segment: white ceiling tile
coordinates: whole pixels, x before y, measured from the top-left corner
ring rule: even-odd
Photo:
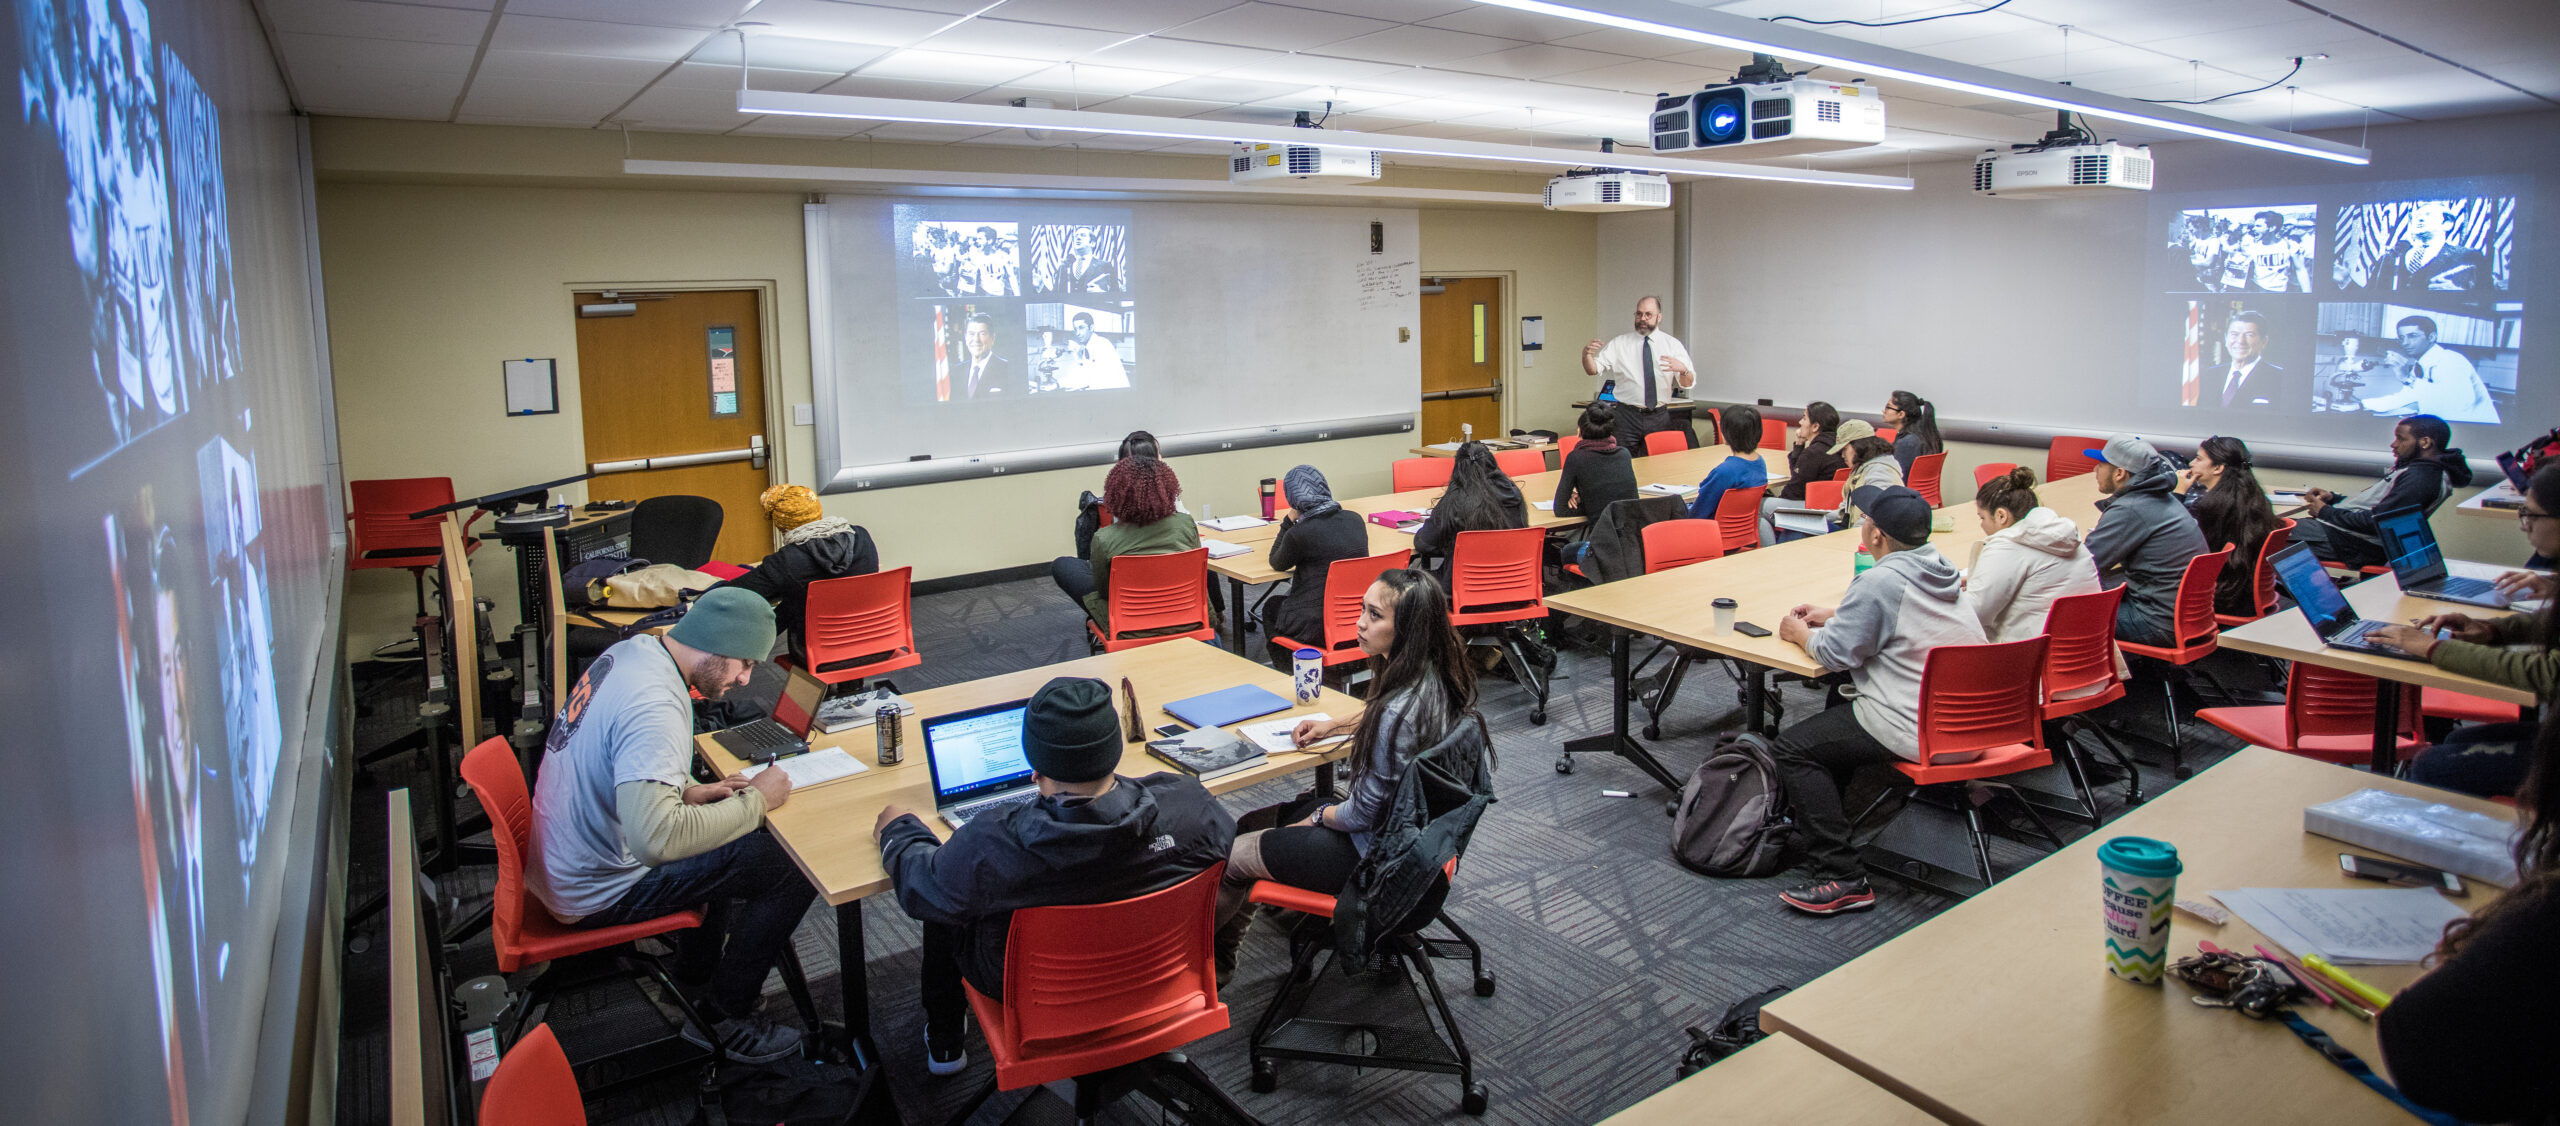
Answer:
[[[709,29],[725,26],[751,6],[753,0],[508,0],[507,16],[547,16],[574,20]]]
[[[417,71],[333,71],[315,71],[296,79],[305,107],[312,112],[354,116],[441,120],[447,117],[463,85],[460,71],[449,75]]]
[[[838,139],[849,137],[876,123],[858,122],[839,119],[770,115],[744,120],[728,132],[744,135],[829,138]]]
[[[939,13],[945,16],[946,20],[976,12],[987,7],[991,0],[868,0],[872,6]],[[837,0],[820,0],[831,4]]]
[[[611,57],[654,59],[670,62],[685,57],[714,33],[699,28],[615,23],[518,15],[510,8],[489,43],[493,49],[584,54]]]
[[[1682,53],[1694,49],[1695,45],[1684,41],[1647,33],[1614,28],[1597,28],[1549,41],[1554,45],[1622,55],[1640,59],[1654,59]]]
[[[1401,69],[1395,64],[1361,60],[1339,59],[1301,53],[1271,55],[1262,60],[1216,70],[1220,76],[1318,86],[1356,83],[1365,78]]]
[[[1154,150],[1166,144],[1162,138],[1085,134],[1065,144],[1059,144],[1052,140],[1051,148],[1058,150],[1139,151]]]
[[[1086,108],[1108,113],[1170,117],[1185,117],[1230,108],[1234,103],[1191,99],[1163,98],[1145,96],[1128,96],[1090,105]]]
[[[734,66],[695,61],[682,64],[658,79],[654,88],[672,87],[685,89],[725,91],[734,94],[740,84],[738,69]],[[830,71],[820,72],[757,67],[752,73],[750,84],[753,89],[795,92],[812,92],[842,77],[841,72]]]
[[[1168,38],[1275,50],[1298,51],[1392,28],[1389,22],[1332,12],[1258,2],[1241,4],[1179,25],[1161,33]]]
[[[1080,58],[1076,61],[1182,73],[1187,75],[1218,72],[1234,67],[1266,63],[1289,57],[1283,53],[1212,44],[1185,42],[1147,36]]]
[[[1477,6],[1422,21],[1430,27],[1511,39],[1529,43],[1549,43],[1589,31],[1593,25],[1581,21],[1488,6]]]
[[[1287,83],[1253,81],[1217,76],[1208,76],[1177,81],[1148,91],[1149,96],[1192,99],[1231,103],[1253,102],[1295,93],[1300,87]]]
[[[1697,90],[1706,85],[1720,83],[1730,75],[1730,71],[1659,61],[1640,61],[1615,65],[1555,77],[1552,81],[1570,85],[1643,94]]]
[[[1319,53],[1332,56],[1416,65],[1433,65],[1519,46],[1517,41],[1418,26],[1404,26],[1329,45]]]
[[[996,12],[1010,19],[1090,28],[1128,34],[1151,32],[1178,25],[1235,5],[1240,0],[1146,0],[1142,2],[1099,3],[1094,0],[1008,0]],[[983,6],[985,0],[979,0],[972,8]]]
[[[953,101],[983,88],[983,84],[959,84],[886,77],[867,73],[844,77],[819,88],[820,93],[930,101]]]
[[[1080,100],[1086,102],[1149,90],[1186,78],[1186,74],[1069,62],[1041,70],[1016,80],[1007,85],[1031,90],[1067,92],[1071,97],[1061,100],[1062,106]]]
[[[460,113],[543,119],[591,125],[637,93],[637,85],[614,85],[525,79],[483,77],[475,79],[460,108]]]
[[[645,92],[615,115],[618,120],[658,128],[728,130],[747,119],[737,111],[735,90],[682,87],[661,83]]]
[[[884,45],[768,35],[759,35],[745,45],[745,55],[752,69],[760,73],[768,68],[845,73],[877,59],[898,48]],[[711,39],[689,57],[693,62],[723,65],[734,68],[740,59],[740,44],[735,36],[723,35]]]
[[[1082,57],[1127,38],[1123,34],[1099,30],[983,18],[964,23],[925,42],[925,47],[931,50],[1058,62]]]
[[[864,135],[874,141],[947,144],[961,142],[998,132],[979,126],[961,126],[907,123],[885,123],[867,131]]]
[[[450,77],[456,93],[475,53],[475,46],[279,33],[284,54],[297,79],[339,79],[361,81],[367,74],[402,75],[421,72]]]
[[[1294,6],[1344,13],[1401,23],[1417,23],[1465,10],[1473,5],[1455,0],[1287,0]]]
[[[667,70],[667,64],[660,61],[493,49],[483,54],[477,74],[480,79],[499,78],[615,84],[622,84],[627,95]],[[735,85],[736,73],[733,67],[729,71],[731,85]]]
[[[922,47],[897,51],[865,66],[861,73],[866,76],[973,85],[982,87],[1014,80],[1041,68],[1036,62],[1029,60],[947,52]]]
[[[760,41],[770,38],[795,38],[887,46],[910,46],[954,21],[953,14],[822,0],[763,0],[748,18],[774,25],[756,37]]]
[[[1546,78],[1639,61],[1630,57],[1540,44],[1532,44],[1443,63],[1447,68],[1474,73],[1524,79]]]
[[[270,16],[279,32],[476,45],[484,33],[490,18],[485,11],[375,2],[371,0],[292,0],[269,5]]]

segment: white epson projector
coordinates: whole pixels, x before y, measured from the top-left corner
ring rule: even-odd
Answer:
[[[1230,183],[1254,183],[1288,181],[1311,183],[1354,183],[1378,180],[1382,174],[1382,162],[1378,151],[1364,148],[1311,144],[1236,143],[1232,149]]]
[[[2153,183],[2153,162],[2147,148],[2108,142],[2005,153],[1985,152],[1976,157],[1973,186],[1977,194],[2004,196],[2049,196],[2117,190],[2150,191]]]
[[[1864,86],[1794,78],[1788,80],[1711,87],[1688,95],[1659,95],[1650,120],[1651,148],[1658,153],[1749,147],[1751,157],[1791,155],[1872,146],[1885,141],[1885,109],[1879,92]]]
[[[1667,175],[1647,172],[1592,170],[1574,170],[1549,181],[1545,188],[1543,204],[1546,210],[1573,212],[1607,213],[1668,208],[1672,197],[1671,185]]]

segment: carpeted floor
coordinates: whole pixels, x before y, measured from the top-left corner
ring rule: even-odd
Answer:
[[[1475,836],[1448,910],[1481,941],[1500,988],[1490,999],[1472,995],[1463,965],[1442,962],[1440,976],[1491,1100],[1484,1122],[1569,1123],[1596,1121],[1670,1084],[1686,1026],[1710,1021],[1730,1003],[1773,985],[1800,985],[1944,909],[1951,901],[1880,878],[1875,911],[1821,920],[1783,909],[1773,895],[1792,879],[1722,880],[1695,875],[1671,859],[1664,789],[1623,760],[1584,756],[1570,776],[1553,769],[1559,742],[1608,729],[1611,691],[1605,651],[1569,648],[1562,654],[1546,725],[1530,725],[1528,692],[1506,679],[1485,680],[1482,702],[1498,751],[1497,800]],[[1250,1092],[1245,1037],[1285,970],[1285,942],[1263,926],[1248,938],[1239,979],[1226,990],[1234,1026],[1193,1046],[1189,1054],[1265,1123],[1465,1121],[1454,1077],[1283,1063],[1276,1093]],[[919,597],[914,612],[924,664],[892,678],[910,691],[1084,656],[1080,611],[1042,578]],[[931,1081],[923,1068],[915,927],[885,895],[868,901],[865,915],[874,1027],[906,1122],[943,1122],[992,1074],[974,1033],[968,1073]],[[349,929],[369,950],[347,960],[341,1121],[383,1121],[380,922]],[[1700,664],[1665,717],[1655,752],[1684,778],[1714,738],[1740,721],[1735,681],[1717,666]],[[1971,864],[1957,813],[1916,804],[1886,829],[1879,843],[1962,870]],[[679,1077],[594,1098],[589,1113],[598,1124],[686,1123],[695,1113],[689,1082]],[[379,887],[379,787],[407,783],[414,763],[394,759],[359,784],[349,899]],[[823,1012],[838,1012],[834,916],[820,904],[795,937]],[[379,745],[408,728],[415,700],[394,684],[358,724],[358,749]],[[2137,685],[2135,698],[2098,715],[2109,727],[2161,737],[2156,685]],[[2185,725],[2187,762],[2201,769],[2233,748],[2216,730]],[[443,881],[447,897],[485,900],[492,869],[466,866]],[[2264,687],[2266,676],[2251,660],[2224,653],[2213,670],[2241,690]],[[1303,782],[1283,780],[1228,796],[1237,813],[1292,796]],[[492,971],[486,936],[465,943],[454,956],[454,980]],[[2003,874],[2035,861],[2044,849],[1995,837],[1992,858]],[[1821,706],[1811,690],[1784,688],[1788,716],[1801,719]],[[1121,1122],[1154,1121],[1156,1109],[1131,1099],[1105,1118]],[[1000,1122],[1022,1096],[995,1097],[971,1121]],[[2143,767],[2143,791],[2152,796],[2174,784],[2165,768]],[[2070,789],[2055,768],[2027,780],[2057,795]],[[2122,811],[2123,786],[2100,786],[2107,814]],[[776,979],[767,1005],[790,1011]],[[2068,839],[2087,827],[2056,823]],[[776,692],[772,679],[749,691]]]

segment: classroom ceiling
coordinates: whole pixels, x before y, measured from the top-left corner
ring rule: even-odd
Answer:
[[[758,89],[997,104],[1028,96],[1068,109],[1286,124],[1297,111],[1331,112],[1330,128],[1595,150],[1603,136],[1639,149],[1651,95],[1721,83],[1747,58],[1739,52],[1455,0],[370,0],[252,0],[270,25],[294,100],[312,114],[498,124],[888,141],[1224,154],[1224,143],[943,126],[739,114],[740,36],[722,29],[743,20],[769,24],[746,42],[747,80]],[[1816,30],[2126,97],[2191,100],[2275,84],[2201,108],[2236,120],[2290,130],[2350,127],[2560,107],[2560,0],[1859,0],[1726,0],[1695,5],[1748,17],[1878,21],[1964,13],[1900,27],[1825,26]],[[2050,112],[1929,87],[1879,82],[1888,101],[1889,141],[1878,148],[1785,159],[1787,164],[1884,170],[2037,139],[2051,124]],[[2102,135],[2147,142],[2170,136],[2099,121]],[[2296,76],[2282,82],[2296,55],[2315,55]]]

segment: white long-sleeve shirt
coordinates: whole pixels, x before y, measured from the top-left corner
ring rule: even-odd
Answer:
[[[2363,401],[2363,408],[2376,414],[2399,415],[2418,413],[2435,415],[2449,422],[2498,423],[2499,415],[2484,383],[2470,359],[2438,343],[2415,360],[2402,388],[2390,395]]]
[[[1642,405],[1645,400],[1643,385],[1636,380],[1643,374],[1643,351],[1647,336],[1631,331],[1619,335],[1606,343],[1594,361],[1598,371],[1596,378],[1602,381],[1617,380],[1613,395],[1619,402]],[[1668,403],[1679,386],[1677,377],[1662,361],[1667,357],[1676,358],[1682,366],[1694,372],[1694,365],[1681,342],[1667,333],[1658,330],[1650,334],[1654,363],[1651,375],[1655,382],[1657,405]]]

